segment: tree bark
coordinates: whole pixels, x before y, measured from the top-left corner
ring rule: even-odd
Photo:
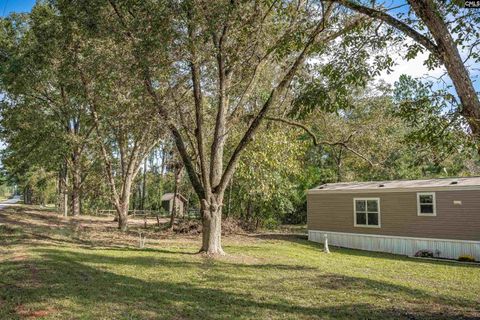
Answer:
[[[221,240],[222,207],[223,195],[217,195],[213,194],[210,200],[204,199],[201,200],[202,219],[202,247],[200,252],[213,256],[225,254],[222,247]]]
[[[230,215],[231,209],[232,196],[233,180],[233,175],[230,181],[230,183],[228,197],[227,211],[226,215],[227,219]]]
[[[23,197],[24,199],[24,203],[28,205],[32,204],[32,192],[30,186],[31,185],[27,185],[26,187],[25,185]]]
[[[128,212],[129,206],[128,199],[126,203],[122,203],[117,209],[118,229],[122,231],[126,231],[127,230],[128,222]]]
[[[67,165],[66,160],[60,167],[59,173],[58,190],[58,212],[62,215],[66,217],[68,214],[68,192],[67,188],[68,184],[68,178]]]
[[[71,211],[73,216],[80,216],[81,204],[80,205],[81,198],[81,185],[82,181],[81,170],[81,147],[75,146],[71,154],[72,187],[71,198]],[[69,126],[69,131],[72,136],[78,137],[80,134],[80,123],[79,118],[73,118]]]
[[[139,167],[135,172],[128,175],[125,179],[122,188],[121,197],[117,203],[116,207],[118,219],[118,229],[122,231],[126,231],[128,226],[128,213],[130,201],[131,193],[131,189],[132,183],[138,171]]]
[[[73,161],[72,180],[71,206],[72,214],[74,216],[79,216],[81,213],[81,175],[79,169],[78,169],[76,161]]]
[[[146,156],[144,160],[143,171],[142,183],[141,192],[141,197],[140,210],[145,210],[146,189],[146,184],[147,166],[147,158]]]

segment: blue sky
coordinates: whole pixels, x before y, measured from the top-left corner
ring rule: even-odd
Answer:
[[[13,12],[29,12],[35,3],[37,1],[33,0],[0,0],[0,13],[3,17]]]

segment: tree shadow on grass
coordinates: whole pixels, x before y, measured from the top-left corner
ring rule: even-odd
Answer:
[[[465,308],[475,309],[474,302],[457,300],[440,296],[432,296],[421,290],[381,281],[332,274],[322,275],[312,270],[310,274],[300,275],[311,279],[310,285],[316,290],[339,291],[360,290],[362,294],[382,297],[397,294],[413,300],[419,298],[449,307],[437,311],[413,307],[406,308],[389,306],[381,307],[377,305],[352,301],[334,305],[322,302],[322,297],[318,295],[318,303],[310,304],[292,297],[292,292],[284,293],[266,288],[260,291],[254,289],[260,284],[255,279],[246,277],[238,278],[234,276],[242,273],[240,268],[254,268],[256,272],[267,275],[277,270],[279,265],[240,265],[204,259],[192,261],[170,257],[148,257],[138,256],[124,257],[51,249],[36,250],[41,255],[39,260],[0,262],[0,271],[6,276],[0,284],[0,298],[6,305],[0,316],[16,318],[18,306],[27,303],[50,303],[67,299],[73,302],[68,305],[68,309],[62,310],[62,305],[53,305],[52,311],[56,317],[66,318],[77,317],[88,319],[104,318],[108,319],[129,318],[174,319],[291,318],[406,319],[455,319],[477,316],[460,309]],[[192,275],[188,273],[201,271],[208,267],[208,276],[199,279],[198,274]],[[35,268],[34,281],[27,281],[33,264]],[[240,283],[252,289],[247,291],[236,288]],[[157,277],[151,278],[152,274],[144,274],[145,269],[150,270]],[[262,283],[268,286],[268,279],[263,279]],[[186,276],[173,277],[172,273]],[[134,266],[139,267],[132,272]],[[115,265],[115,269],[108,266]]]

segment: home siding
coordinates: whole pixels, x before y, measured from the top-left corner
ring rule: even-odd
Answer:
[[[403,237],[464,240],[480,241],[480,190],[464,190],[460,191],[436,191],[436,216],[417,216],[417,192],[353,193],[308,193],[307,198],[307,222],[309,230],[316,230],[345,233],[381,235]],[[381,228],[354,227],[354,217],[353,198],[380,198]],[[454,205],[454,201],[462,201],[462,205]]]

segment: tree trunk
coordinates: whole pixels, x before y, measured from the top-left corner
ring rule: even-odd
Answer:
[[[163,144],[161,150],[161,161],[160,172],[161,176],[163,176],[165,171],[166,161],[165,156],[166,158],[166,148],[165,144]]]
[[[128,224],[128,213],[130,201],[131,193],[131,188],[132,182],[134,178],[134,175],[130,175],[132,176],[126,178],[124,183],[120,201],[118,201],[116,206],[118,221],[118,228],[122,231],[126,231]]]
[[[128,222],[128,201],[126,204],[124,203],[121,204],[119,208],[117,208],[118,228],[118,229],[122,231],[126,231],[127,230]]]
[[[200,251],[207,254],[212,256],[225,254],[222,248],[221,241],[221,237],[222,205],[223,196],[217,196],[213,195],[210,204],[207,199],[202,199],[201,203],[202,217],[202,247]]]
[[[67,188],[68,182],[67,165],[65,162],[64,164],[60,166],[59,174],[58,189],[58,212],[62,215],[66,217],[68,213],[68,192]]]
[[[81,212],[80,213],[81,203],[80,205],[81,199],[81,186],[80,188],[81,181],[81,177],[78,168],[74,168],[73,172],[72,173],[72,190],[71,199],[72,215],[75,216],[79,216]]]
[[[136,207],[137,201],[139,190],[138,185],[137,188],[134,189],[132,196],[132,210],[136,210],[137,206]]]
[[[144,161],[143,176],[141,192],[141,197],[140,210],[145,210],[146,189],[146,184],[147,166],[147,157],[145,157]]]
[[[82,182],[79,150],[74,150],[71,155],[71,160],[72,166],[71,170],[72,172],[71,207],[71,211],[73,216],[79,216],[81,212],[81,182]]]
[[[227,219],[230,215],[231,209],[232,196],[233,180],[233,175],[230,182],[228,198],[227,211],[225,216],[226,216]]]
[[[72,191],[71,201],[72,211],[72,215],[75,216],[79,216],[80,214],[80,207],[81,209],[80,200],[80,196],[77,189],[76,191]]]
[[[24,202],[25,204],[29,205],[31,204],[31,200],[32,196],[31,193],[32,193],[29,185],[26,185],[24,188],[24,192],[23,196]]]

